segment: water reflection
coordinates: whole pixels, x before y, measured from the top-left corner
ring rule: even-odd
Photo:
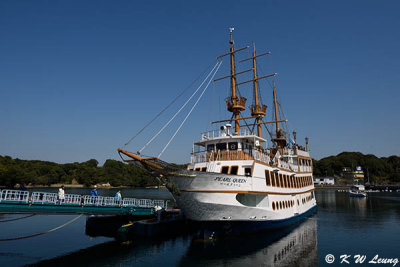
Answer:
[[[125,246],[115,242],[111,242],[99,245],[64,256],[42,262],[38,265],[50,266],[61,265],[67,266],[75,263],[79,260],[80,264],[120,265],[153,266],[157,265],[180,266],[202,266],[206,265],[219,266],[249,266],[316,266],[318,261],[317,238],[317,224],[316,217],[311,217],[300,224],[277,232],[272,232],[254,235],[241,236],[217,240],[207,240],[201,239],[199,233],[166,239],[134,239],[133,245]]]
[[[198,237],[194,237],[186,254],[182,259],[180,263],[181,266],[203,266],[209,264],[215,266],[223,265],[238,266],[316,266],[318,262],[317,239],[317,219],[313,217],[298,225],[287,228],[278,232],[262,233],[252,235],[240,236],[217,240],[204,240]]]

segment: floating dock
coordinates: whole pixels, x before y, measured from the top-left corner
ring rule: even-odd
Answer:
[[[32,192],[16,190],[2,190],[0,193],[0,212],[5,213],[30,213],[53,214],[79,214],[102,215],[126,215],[141,216],[152,215],[158,210],[166,209],[166,201],[162,200],[139,199],[133,198],[124,198],[118,201],[112,197],[108,197],[81,195],[65,194],[64,199],[58,199],[57,193],[39,192]]]

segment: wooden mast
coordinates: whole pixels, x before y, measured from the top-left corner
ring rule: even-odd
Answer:
[[[278,137],[279,133],[279,127],[278,116],[277,101],[276,96],[275,83],[273,79],[273,93],[274,103],[275,113],[276,129],[276,137]]]
[[[237,86],[243,84],[250,82],[253,82],[254,86],[255,97],[256,101],[254,105],[250,107],[252,116],[252,118],[256,118],[256,120],[258,127],[258,136],[262,137],[261,127],[262,123],[262,117],[265,116],[266,110],[266,105],[261,105],[259,100],[259,96],[258,87],[257,81],[264,78],[271,77],[277,75],[275,73],[260,77],[257,76],[256,65],[256,57],[264,56],[271,53],[269,52],[256,56],[254,42],[253,43],[253,54],[251,58],[239,61],[242,62],[252,59],[253,61],[253,67],[254,68],[237,73],[235,63],[235,53],[243,50],[249,47],[247,46],[240,49],[235,50],[234,47],[233,37],[233,33],[234,28],[230,28],[230,52],[217,57],[219,59],[225,56],[230,55],[230,59],[231,71],[230,75],[213,80],[216,81],[221,80],[227,78],[231,78],[231,96],[226,99],[227,110],[233,113],[234,118],[228,121],[235,120],[235,134],[240,136],[240,119],[240,112],[246,109],[245,108],[247,98],[237,95]],[[237,83],[236,78],[237,75],[247,72],[253,70],[253,79],[243,82]]]
[[[257,130],[258,136],[262,138],[262,134],[261,125],[262,117],[265,116],[267,107],[264,105],[261,106],[259,102],[259,93],[258,84],[257,69],[256,58],[255,45],[253,40],[253,52],[252,56],[253,62],[253,79],[254,99],[254,106],[250,107],[251,111],[251,115],[258,117],[256,118]]]
[[[237,88],[236,79],[235,56],[234,44],[233,39],[233,32],[234,28],[230,28],[230,52],[231,74],[231,96],[230,100],[229,97],[226,102],[227,102],[227,109],[233,113],[235,118],[235,133],[240,136],[240,112],[244,110],[245,110],[245,108],[246,98],[242,97],[237,97],[236,86]]]
[[[275,141],[278,149],[280,148],[284,148],[286,145],[286,139],[287,138],[283,137],[282,132],[279,127],[278,110],[277,99],[276,94],[275,83],[273,79],[273,90],[274,106],[275,112],[276,130],[276,138],[273,139],[273,141]]]

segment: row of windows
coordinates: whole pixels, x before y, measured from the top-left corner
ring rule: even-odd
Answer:
[[[312,185],[313,184],[312,177],[310,176],[300,176],[288,175],[272,171],[272,172],[265,170],[266,184],[268,186],[280,187],[289,188],[299,188]]]
[[[282,209],[289,208],[293,207],[295,203],[294,204],[294,200],[290,200],[286,201],[275,201],[277,202],[273,201],[272,204],[273,211],[274,210],[278,210]]]
[[[215,151],[224,151],[228,149],[231,150],[238,150],[238,142],[230,142],[228,143],[218,143],[214,145],[214,144],[207,145],[207,150],[208,152]],[[243,145],[242,146],[243,148]]]
[[[311,201],[312,200],[312,196],[310,195],[302,199],[302,203],[305,204],[307,202]]]
[[[305,159],[299,159],[299,165],[302,166],[311,166],[311,160]]]
[[[221,169],[221,173],[224,174],[230,174],[237,175],[238,173],[239,167],[237,166],[222,166]],[[245,176],[251,176],[251,168],[249,167],[245,167],[244,170]]]
[[[274,201],[272,202],[272,206],[273,210],[277,210],[289,208],[293,207],[295,203],[294,200],[288,200],[284,201]],[[309,196],[302,198],[302,204],[304,204],[312,200],[313,196],[310,194]],[[300,203],[299,200],[297,200],[297,204],[299,207]]]
[[[207,171],[207,167],[202,167],[204,168],[196,168],[195,171],[199,171],[206,172]]]

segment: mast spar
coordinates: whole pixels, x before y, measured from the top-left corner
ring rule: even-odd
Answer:
[[[237,86],[243,84],[250,82],[253,82],[254,96],[254,105],[250,106],[250,109],[252,117],[249,118],[255,118],[259,137],[262,137],[261,125],[263,124],[262,119],[265,115],[267,106],[260,103],[259,97],[258,80],[274,76],[277,74],[275,73],[260,77],[257,76],[256,58],[265,55],[270,54],[270,51],[256,56],[254,41],[253,44],[253,50],[252,57],[239,61],[239,63],[252,59],[253,67],[250,69],[236,73],[235,57],[235,53],[248,48],[248,46],[240,49],[235,50],[234,47],[233,36],[233,32],[234,28],[230,28],[230,52],[220,56],[216,58],[218,59],[225,56],[230,55],[230,62],[231,70],[230,75],[213,80],[216,81],[221,80],[226,78],[230,78],[231,82],[231,97],[226,98],[226,102],[228,111],[232,112],[234,118],[229,121],[234,120],[235,122],[235,134],[240,136],[240,120],[244,120],[246,118],[240,118],[240,112],[245,110],[245,107],[247,99],[237,94]],[[253,78],[247,81],[237,83],[236,76],[243,73],[247,72],[249,71],[253,71]],[[214,123],[224,122],[222,121],[215,121]]]
[[[230,52],[231,74],[231,97],[226,99],[227,107],[228,111],[230,111],[234,114],[235,122],[235,133],[240,136],[240,112],[244,110],[245,110],[246,101],[247,99],[241,96],[239,98],[237,95],[237,90],[236,92],[237,86],[236,79],[235,56],[235,52],[234,47],[233,36],[232,31],[233,33],[234,28],[230,28]]]
[[[283,148],[286,146],[286,139],[284,136],[283,132],[279,127],[278,109],[276,93],[275,84],[274,79],[273,81],[273,96],[275,113],[276,131],[276,138],[273,139],[274,142],[276,142],[277,146],[278,149]]]
[[[257,131],[258,136],[262,138],[262,133],[261,126],[262,118],[265,116],[266,112],[267,106],[263,104],[261,105],[260,106],[259,95],[258,83],[257,70],[256,58],[255,45],[253,40],[253,51],[252,55],[253,67],[253,80],[254,100],[254,105],[250,107],[251,113],[251,115],[256,117]],[[269,51],[268,53],[265,54],[269,54]]]

